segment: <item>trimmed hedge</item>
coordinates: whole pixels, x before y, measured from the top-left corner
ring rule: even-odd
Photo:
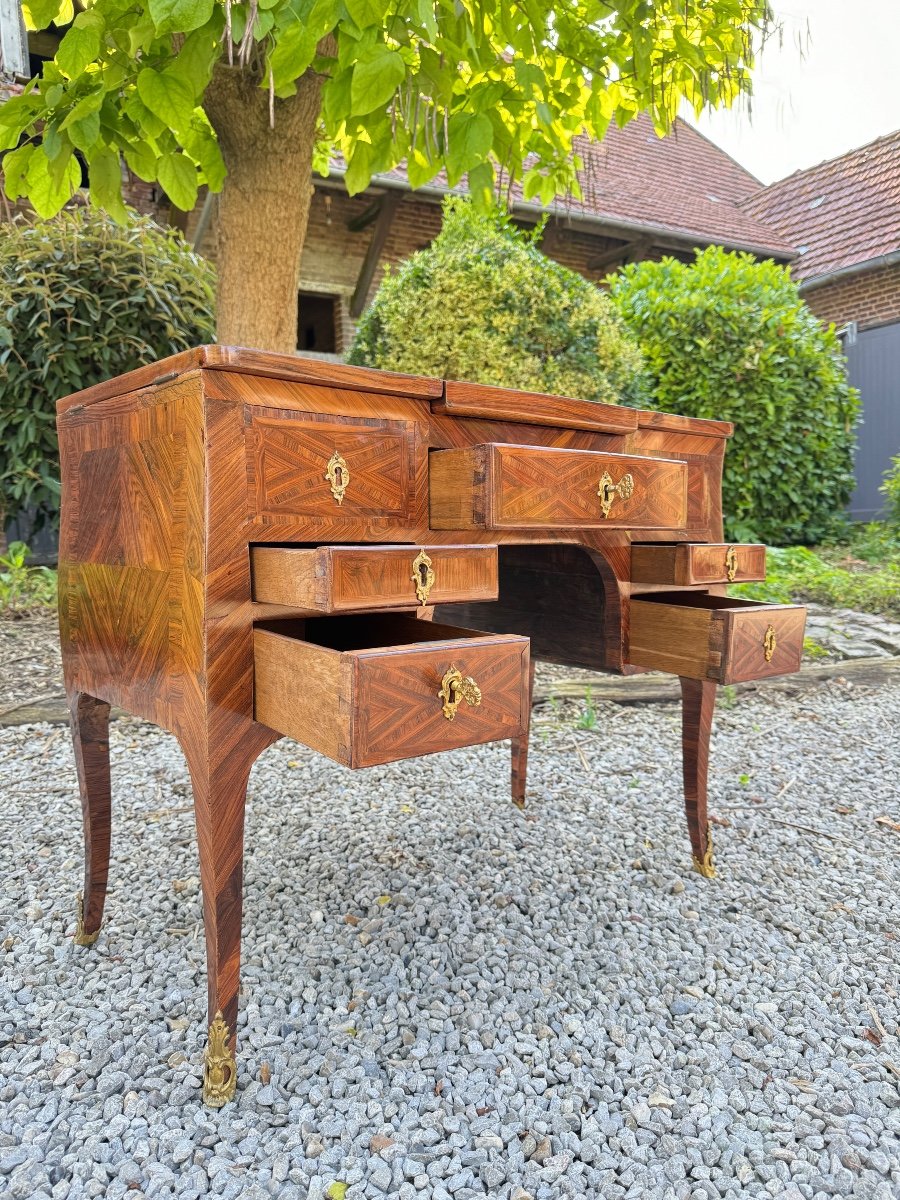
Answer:
[[[476,213],[468,202],[454,197],[445,202],[442,229],[430,247],[413,255],[388,274],[361,321],[347,361],[357,364],[614,403],[636,398],[641,360],[635,343],[607,297],[583,277],[543,255],[536,244],[542,227],[533,233],[522,232],[501,215]]]
[[[629,265],[611,284],[612,300],[638,339],[649,374],[647,403],[652,407],[691,416],[727,419],[736,425],[726,453],[723,504],[728,538],[739,540],[764,540],[775,544],[814,543],[828,539],[846,520],[845,507],[853,488],[854,428],[858,410],[857,392],[848,385],[840,344],[832,327],[825,327],[804,304],[788,270],[770,261],[759,263],[750,254],[735,254],[714,246],[698,253],[692,265],[670,259]]]
[[[214,340],[214,273],[212,267],[189,249],[179,232],[160,228],[148,218],[135,214],[127,227],[120,227],[105,215],[86,208],[67,210],[50,220],[30,222],[20,218],[5,226],[0,242],[0,511],[11,514],[33,507],[44,520],[55,520],[59,491],[59,468],[54,405],[60,397],[194,345]]]

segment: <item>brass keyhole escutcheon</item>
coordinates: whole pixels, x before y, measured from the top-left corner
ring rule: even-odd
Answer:
[[[324,477],[330,484],[332,494],[338,505],[342,504],[343,498],[350,481],[350,473],[345,460],[336,449],[327,465]]]
[[[427,604],[428,596],[436,578],[431,559],[423,548],[413,561],[411,578],[415,585],[417,599],[423,605]]]
[[[629,499],[634,491],[634,483],[633,476],[629,473],[623,475],[618,484],[614,484],[611,475],[605,470],[600,479],[597,493],[600,498],[600,505],[603,517],[608,518],[614,501],[617,496],[625,500]]]
[[[727,550],[725,556],[725,567],[727,580],[729,583],[734,582],[737,572],[737,548],[731,545]]]
[[[460,703],[464,699],[469,705],[476,706],[481,704],[482,694],[480,689],[472,677],[463,676],[458,669],[451,665],[448,671],[443,676],[438,696],[443,702],[442,710],[444,717],[450,721],[454,719]]]
[[[777,642],[775,630],[772,624],[768,624],[763,641],[764,655],[766,663],[771,662],[777,646]]]

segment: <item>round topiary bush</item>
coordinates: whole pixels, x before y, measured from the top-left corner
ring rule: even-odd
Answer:
[[[385,278],[373,302],[361,320],[349,357],[351,363],[614,403],[632,397],[639,381],[640,359],[636,344],[606,296],[587,280],[543,255],[536,245],[537,234],[521,232],[500,215],[479,213],[465,200],[452,199],[445,203],[442,230],[429,248],[413,255]]]
[[[5,226],[0,241],[0,512],[11,514],[34,508],[45,519],[55,519],[60,484],[55,422],[55,402],[63,396],[188,347],[214,340],[214,275],[212,267],[189,249],[179,232],[162,228],[135,213],[125,228],[104,215],[86,208],[68,210],[49,220],[31,222],[20,218]]]
[[[832,327],[825,327],[803,302],[787,268],[713,247],[697,253],[695,263],[685,264],[672,259],[629,265],[611,284],[612,299],[638,339],[646,363],[649,394],[643,402],[664,411],[734,421],[736,430],[726,450],[723,503],[728,537],[738,540],[765,540],[777,544],[821,542],[846,520],[844,510],[854,485],[852,462],[858,395],[848,384],[840,344]]]

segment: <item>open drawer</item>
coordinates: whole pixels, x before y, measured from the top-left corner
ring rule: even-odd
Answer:
[[[697,543],[646,544],[634,543],[631,549],[631,579],[633,583],[681,586],[756,581],[764,580],[766,576],[766,548],[763,544]]]
[[[409,608],[463,601],[492,601],[498,598],[497,546],[340,545],[311,548],[256,546],[250,551],[254,599],[313,613],[336,613],[361,610]]]
[[[538,446],[488,443],[466,448],[431,451],[429,458],[430,524],[433,529],[627,528],[632,529],[681,529],[687,520],[687,462],[597,451]]]
[[[521,736],[527,718],[529,642],[525,637],[479,633],[405,616],[376,615],[272,622],[254,628],[255,720],[351,767],[370,766],[468,745]]]
[[[799,670],[807,610],[802,606],[767,604],[693,592],[661,592],[631,599],[628,663],[692,678],[728,683],[746,681],[795,672]]]

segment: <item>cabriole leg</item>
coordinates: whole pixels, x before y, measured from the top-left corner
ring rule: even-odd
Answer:
[[[695,869],[708,879],[715,876],[711,833],[707,813],[707,785],[710,735],[715,703],[717,686],[715,682],[681,677],[682,703],[682,741],[684,794],[687,819]]]
[[[199,852],[207,962],[208,1004],[208,1043],[205,1055],[203,1099],[211,1107],[220,1107],[233,1098],[237,1082],[236,1049],[242,907],[244,812],[249,773],[260,750],[251,734],[246,740],[250,746],[233,745],[230,754],[223,750],[205,755],[185,746],[192,781]]]
[[[513,739],[511,745],[511,794],[513,803],[523,811],[526,805],[527,767],[534,680],[535,660],[531,657],[529,667],[528,692],[525,720],[525,727],[521,737]]]
[[[92,945],[99,935],[107,890],[110,857],[111,791],[109,752],[109,704],[84,693],[76,692],[69,697],[70,720],[82,808],[85,844],[85,869],[83,893],[77,897],[77,919],[74,941],[80,946]]]

